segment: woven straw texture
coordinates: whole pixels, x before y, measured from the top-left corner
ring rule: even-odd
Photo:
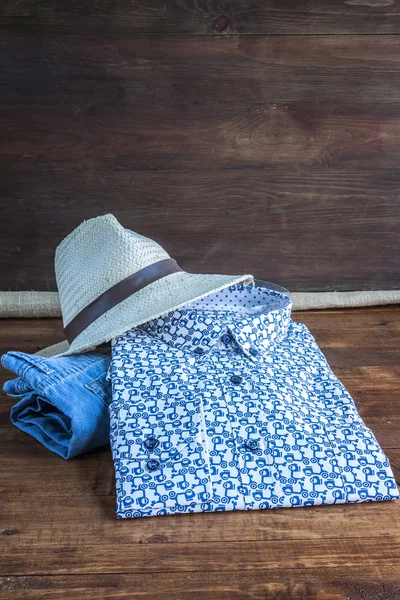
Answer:
[[[170,258],[167,252],[156,242],[124,228],[120,224],[113,215],[107,215],[85,221],[63,240],[56,250],[55,259],[55,266],[57,285],[62,311],[64,325],[68,324],[81,310],[104,292],[127,277],[152,264],[165,259]]]
[[[400,290],[390,290],[388,291],[380,291],[330,292],[320,292],[312,293],[304,292],[290,293],[293,304],[293,310],[303,310],[368,306],[392,304],[400,304]],[[26,318],[39,317],[61,317],[61,310],[58,293],[54,292],[0,292],[0,318],[21,317]],[[42,356],[49,357],[67,352],[70,345],[66,340],[44,349],[37,353]]]
[[[58,292],[23,291],[25,292],[0,292],[0,318],[24,318],[47,317],[61,317],[61,309]]]
[[[154,318],[161,316],[190,302],[204,297],[212,293],[223,289],[235,283],[246,282],[250,284],[251,276],[197,275],[186,273],[174,273],[159,280],[147,286],[99,317],[80,334],[73,342],[69,353],[90,348],[123,333],[129,329]]]
[[[85,221],[63,240],[56,250],[55,259],[56,278],[64,327],[70,323],[82,310],[105,292],[128,277],[155,263],[170,258],[169,254],[156,242],[121,226],[113,215],[109,214]],[[191,274],[182,271],[170,274],[144,287],[98,317],[75,338],[64,354],[76,353],[91,349],[130,329],[191,302],[223,289],[235,283],[254,283],[253,275],[233,275]]]
[[[292,292],[293,310],[304,310],[369,306],[393,304],[400,304],[400,290],[390,290],[386,291],[362,291],[340,292]],[[58,292],[38,292],[28,291],[26,292],[0,292],[0,318],[22,318],[61,317],[61,309]]]
[[[326,309],[329,308],[344,308],[370,306],[375,306],[400,303],[400,290],[388,290],[386,291],[362,291],[340,292],[299,292],[291,294],[294,310]]]
[[[169,258],[169,254],[155,241],[122,227],[113,215],[109,214],[85,221],[63,240],[56,250],[55,265],[58,294],[35,292],[4,292],[0,294],[0,317],[25,317],[29,316],[44,317],[61,315],[65,326],[90,303],[118,283],[148,266]],[[94,348],[128,330],[150,320],[237,283],[255,283],[252,275],[189,274],[183,271],[170,274],[144,287],[98,317],[75,338],[70,345],[64,342],[43,350],[40,354],[47,356],[78,353]],[[299,310],[380,304],[398,302],[400,292],[382,292],[319,293],[315,294],[297,293],[292,296],[293,308]]]

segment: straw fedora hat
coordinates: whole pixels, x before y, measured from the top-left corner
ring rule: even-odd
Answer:
[[[157,242],[123,227],[112,214],[107,214],[83,222],[59,244],[55,254],[55,271],[66,340],[37,353],[46,357],[64,356],[84,352],[107,342],[128,330],[180,307],[237,283],[255,284],[252,275],[193,274],[184,271]]]

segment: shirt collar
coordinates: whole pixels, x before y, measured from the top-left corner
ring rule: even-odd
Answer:
[[[254,349],[259,353],[271,352],[276,345],[285,337],[290,321],[292,304],[289,293],[283,288],[279,291],[257,285],[236,284],[200,300],[143,324],[138,328],[174,347],[195,353],[201,348],[201,354],[210,351],[227,333],[231,335],[235,343],[248,355],[255,359]]]

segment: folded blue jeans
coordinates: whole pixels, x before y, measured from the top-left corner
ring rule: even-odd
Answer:
[[[20,429],[34,437],[47,448],[66,460],[100,446],[109,443],[109,417],[108,406],[111,401],[111,391],[110,382],[105,379],[110,362],[110,354],[90,353],[54,358],[46,358],[21,352],[12,351],[2,356],[1,362],[4,367],[14,372],[18,377],[5,383],[3,389],[9,396],[21,399],[11,408],[10,421]]]

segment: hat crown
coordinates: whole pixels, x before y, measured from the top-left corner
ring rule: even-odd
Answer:
[[[83,222],[59,244],[56,250],[55,259],[55,268],[57,285],[59,294],[64,326],[68,324],[78,313],[103,293],[121,281],[150,265],[170,257],[168,253],[156,242],[121,226],[115,217],[109,213]]]

